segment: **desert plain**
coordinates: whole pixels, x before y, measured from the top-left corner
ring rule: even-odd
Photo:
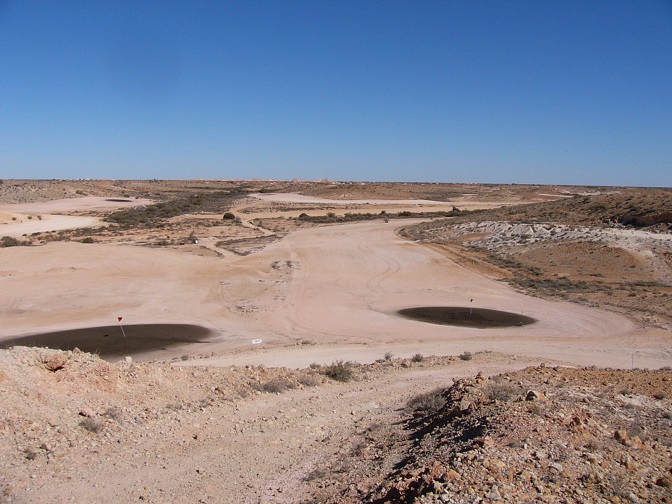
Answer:
[[[102,180],[4,180],[0,187],[0,336],[1,450],[0,502],[188,502],[536,502],[671,502],[670,415],[672,348],[672,191],[662,188],[245,180],[125,181]],[[435,323],[401,316],[400,310],[424,307],[461,309],[465,319],[496,310],[533,321],[498,327]],[[487,410],[481,427],[453,442],[421,441],[423,436],[447,425]],[[414,398],[430,393],[442,398],[434,408],[414,410]],[[562,450],[543,449],[546,435],[564,444]],[[618,453],[617,470],[597,460]],[[409,420],[425,426],[409,437]],[[503,425],[520,414],[506,435]]]

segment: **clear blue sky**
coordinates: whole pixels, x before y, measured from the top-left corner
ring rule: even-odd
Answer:
[[[246,1],[0,0],[0,178],[255,178],[522,183],[672,186],[672,0],[551,0],[480,1],[364,0]]]

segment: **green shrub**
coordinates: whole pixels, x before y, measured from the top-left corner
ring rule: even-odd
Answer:
[[[465,352],[461,354],[460,353],[459,357],[461,360],[466,361],[472,360],[473,357],[471,353],[469,352]]]

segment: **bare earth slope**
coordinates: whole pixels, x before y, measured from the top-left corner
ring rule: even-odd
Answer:
[[[668,370],[663,372],[552,368],[542,366],[487,378],[480,373],[475,379],[463,379],[435,396],[446,403],[427,412],[417,410],[405,423],[414,445],[406,456],[375,490],[350,502],[418,502],[422,503],[467,502],[672,502],[672,449],[670,400],[668,396],[672,375]],[[348,502],[340,496],[332,502]]]
[[[421,362],[390,360],[352,368],[354,379],[346,384],[328,380],[316,369],[300,371],[249,366],[236,368],[186,367],[164,364],[107,363],[89,354],[20,348],[0,352],[0,390],[4,405],[0,416],[1,502],[211,502],[475,502],[500,500],[513,502],[672,502],[670,372],[579,370],[544,366],[498,375],[503,371],[525,367],[530,361],[493,354],[477,354],[468,359],[428,358]],[[482,370],[475,379],[450,381]]]
[[[0,352],[0,393],[4,404],[0,416],[0,502],[65,502],[72,498],[77,502],[217,502],[299,502],[331,485],[327,461],[346,460],[345,455],[356,449],[365,435],[402,438],[398,409],[415,393],[425,392],[477,368],[492,372],[521,367],[530,361],[491,354],[478,355],[468,362],[457,359],[429,359],[420,363],[392,361],[353,368],[354,379],[349,384],[329,380],[316,370],[292,371],[285,368],[245,367],[230,368],[184,367],[167,364],[108,363],[88,354],[18,347]],[[375,474],[392,468],[385,463]]]

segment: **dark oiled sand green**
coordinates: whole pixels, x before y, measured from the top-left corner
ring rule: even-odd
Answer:
[[[0,342],[0,348],[8,348],[12,346],[28,346],[45,347],[64,350],[72,350],[76,348],[86,352],[97,353],[100,357],[108,360],[158,350],[165,350],[172,346],[202,342],[210,336],[212,331],[206,327],[184,324],[142,324],[138,325],[123,325],[124,336],[119,325],[65,330],[18,337]]]
[[[418,307],[402,309],[397,312],[401,315],[408,318],[419,321],[436,324],[478,328],[480,329],[489,328],[497,328],[528,325],[538,321],[533,318],[515,313],[490,309],[463,307],[448,307],[434,306],[432,307]]]

